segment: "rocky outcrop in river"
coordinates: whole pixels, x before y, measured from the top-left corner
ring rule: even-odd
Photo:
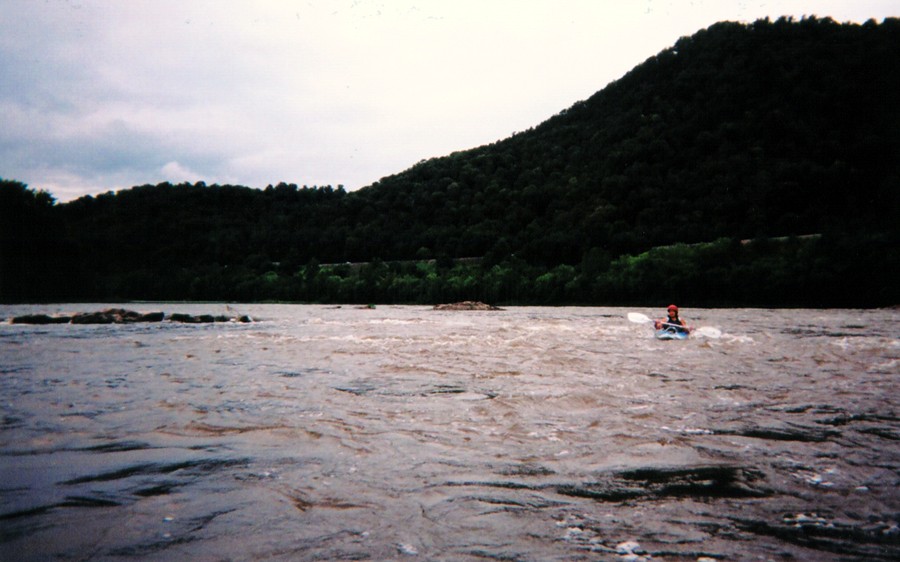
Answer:
[[[165,320],[172,322],[189,323],[240,322],[245,323],[253,321],[248,315],[233,316],[219,315],[215,316],[206,314],[202,315],[194,315],[179,313],[167,314],[163,312],[154,312],[144,313],[125,309],[113,308],[100,311],[80,313],[69,315],[31,314],[13,317],[8,321],[13,324],[33,324],[37,325],[58,324],[121,324],[161,322]]]
[[[464,301],[456,303],[434,305],[433,310],[467,311],[499,311],[504,309],[481,302],[471,301]]]

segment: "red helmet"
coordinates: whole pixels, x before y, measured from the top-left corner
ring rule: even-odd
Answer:
[[[667,307],[667,311],[673,311],[678,312],[678,308],[676,305],[672,304]]]

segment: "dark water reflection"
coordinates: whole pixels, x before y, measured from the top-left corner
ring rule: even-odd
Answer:
[[[900,343],[891,329],[899,319],[897,311],[695,310],[689,320],[722,329],[723,337],[657,342],[647,326],[628,323],[624,308],[515,308],[500,312],[436,312],[423,307],[342,308],[271,305],[240,307],[260,321],[252,324],[55,326],[0,325],[0,560],[397,560],[784,560],[894,560],[900,558],[898,382]],[[175,312],[223,314],[225,305],[168,305],[138,308]],[[0,318],[30,312],[54,312],[46,307],[0,307]],[[96,310],[104,306],[59,306],[60,311]]]

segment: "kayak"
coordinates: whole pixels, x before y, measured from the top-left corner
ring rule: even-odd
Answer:
[[[671,327],[655,331],[655,338],[662,340],[675,340],[673,339],[681,340],[688,339],[689,335],[689,332]]]
[[[656,337],[663,340],[674,339],[687,339],[690,332],[694,332],[701,336],[706,338],[717,339],[722,336],[721,330],[715,327],[707,326],[691,329],[686,334],[683,330],[682,333],[672,333],[672,331],[679,330],[677,326],[661,322],[660,326],[666,326],[666,329],[656,331]],[[630,322],[644,324],[654,322],[651,318],[643,314],[635,312],[628,312],[627,317]]]

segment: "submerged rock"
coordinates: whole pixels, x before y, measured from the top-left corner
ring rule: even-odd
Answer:
[[[158,322],[164,320],[164,313],[160,312],[144,313],[123,309],[108,309],[102,311],[76,314],[71,319],[71,324],[115,324],[145,322]]]
[[[467,311],[499,311],[504,309],[481,302],[473,301],[463,301],[455,303],[434,305],[433,309],[436,310]]]
[[[781,516],[767,519],[734,516],[729,518],[738,529],[760,536],[771,536],[786,542],[797,544],[808,548],[841,554],[855,560],[900,560],[900,536],[895,522],[872,515],[864,522],[845,520],[831,513],[802,512],[800,513],[786,513]]]
[[[650,466],[624,470],[604,474],[595,481],[574,485],[561,485],[556,489],[561,494],[576,497],[583,497],[608,502],[617,502],[635,499],[678,497],[713,498],[740,498],[766,496],[771,492],[758,484],[763,478],[762,472],[748,467],[715,464],[711,465],[677,466]]]
[[[173,322],[188,323],[210,323],[214,321],[213,316],[205,315],[195,316],[183,313],[177,313],[169,315],[169,320]]]
[[[840,432],[835,430],[804,426],[793,424],[766,426],[748,426],[732,428],[725,428],[714,430],[713,433],[725,435],[736,435],[767,440],[809,442],[823,442],[833,437],[839,436]]]
[[[248,323],[253,321],[248,315],[243,315],[236,317],[232,317],[224,315],[210,315],[206,314],[202,315],[193,315],[181,313],[176,313],[169,316],[169,320],[173,322],[190,323],[209,323],[234,322]]]
[[[118,323],[122,323],[123,319],[101,311],[97,312],[79,313],[73,316],[71,320],[71,324],[110,324],[115,323],[118,318]]]

